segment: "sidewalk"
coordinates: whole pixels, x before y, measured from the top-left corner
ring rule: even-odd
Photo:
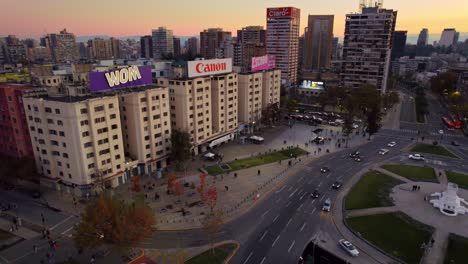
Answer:
[[[11,233],[12,235],[20,237],[24,239],[30,239],[35,237],[39,234],[38,233],[31,230],[22,226],[18,226],[18,229],[15,231],[10,231],[11,229],[14,225],[12,222],[0,217],[0,229]]]

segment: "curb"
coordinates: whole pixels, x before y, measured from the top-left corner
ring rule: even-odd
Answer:
[[[140,255],[141,256],[136,257],[136,258],[128,262],[128,264],[131,264],[137,261],[141,258],[145,256],[144,250],[142,249],[140,250],[142,251]]]
[[[239,249],[240,247],[240,243],[237,241],[232,242],[236,244],[236,247],[233,252],[231,252],[230,256],[227,256],[229,257],[225,260],[224,264],[228,264],[232,259],[235,255]]]
[[[235,254],[236,254],[240,247],[240,243],[238,241],[234,240],[227,240],[225,241],[224,241],[217,243],[214,244],[212,248],[211,245],[209,248],[196,255],[192,256],[184,261],[184,263],[185,263],[197,256],[212,249],[223,245],[230,244],[235,244],[235,248],[230,254],[224,261],[223,264],[228,264],[231,260]],[[127,263],[130,264],[132,263]]]

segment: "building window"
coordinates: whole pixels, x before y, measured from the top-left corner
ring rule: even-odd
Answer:
[[[57,135],[57,131],[55,130],[49,130],[49,134],[53,135]]]
[[[119,127],[115,124],[111,126],[111,129],[114,130],[118,128]]]
[[[69,157],[67,153],[62,153],[62,155],[64,158],[68,158]]]
[[[60,120],[58,120],[57,123],[59,126],[63,126],[63,122]]]
[[[116,114],[111,114],[110,117],[110,119],[115,119],[116,118]]]
[[[89,158],[93,158],[94,157],[94,153],[92,151],[91,153],[87,153],[86,157]]]
[[[101,117],[99,118],[95,118],[95,123],[98,123],[105,122],[105,117]]]
[[[115,160],[119,160],[120,159],[120,155],[115,155]]]
[[[60,114],[60,109],[55,109],[55,113],[57,114]]]
[[[92,143],[91,142],[88,142],[84,143],[84,148],[92,147]]]
[[[89,164],[88,165],[88,169],[92,169],[95,168],[95,164],[93,163]]]
[[[98,106],[94,108],[95,113],[96,112],[99,112],[104,111],[104,106],[102,105],[103,106]]]
[[[110,149],[106,149],[99,151],[99,155],[102,155],[110,153]]]
[[[63,131],[59,131],[59,135],[63,137],[65,137],[65,133]]]
[[[109,109],[113,109],[114,108],[114,104],[112,103],[111,103],[108,105]]]
[[[52,109],[50,107],[46,107],[45,110],[46,113],[52,113]]]
[[[84,120],[80,122],[81,126],[88,125],[89,124],[88,120]]]
[[[82,132],[82,137],[86,137],[89,136],[89,131],[84,131],[86,132]]]
[[[85,108],[81,108],[83,109],[80,109],[80,113],[83,114],[87,114],[88,112],[89,111]]]

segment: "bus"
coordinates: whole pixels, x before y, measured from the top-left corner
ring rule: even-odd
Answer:
[[[448,128],[453,128],[451,129],[455,128],[455,126],[454,122],[452,122],[449,118],[445,117],[442,117],[442,120]]]
[[[460,120],[458,119],[457,115],[453,114],[449,115],[451,116],[453,124],[454,124],[454,128],[459,129],[461,129],[462,125]]]

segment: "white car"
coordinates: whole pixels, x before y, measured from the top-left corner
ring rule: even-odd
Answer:
[[[331,202],[330,198],[327,198],[324,203],[322,209],[322,211],[330,212],[331,206]]]
[[[392,147],[396,146],[396,142],[394,141],[391,142],[387,144],[388,147]]]
[[[344,239],[340,239],[339,242],[340,246],[349,254],[354,257],[358,256],[359,255],[359,251],[348,241]]]
[[[444,131],[443,130],[439,130],[438,133],[442,135],[443,133],[444,135]]]
[[[352,128],[355,129],[359,128],[359,125],[355,124],[354,125],[353,123]]]
[[[414,160],[425,160],[424,156],[423,156],[419,154],[410,154],[408,158]]]
[[[379,152],[380,155],[384,155],[388,153],[390,151],[387,149],[381,149]]]

